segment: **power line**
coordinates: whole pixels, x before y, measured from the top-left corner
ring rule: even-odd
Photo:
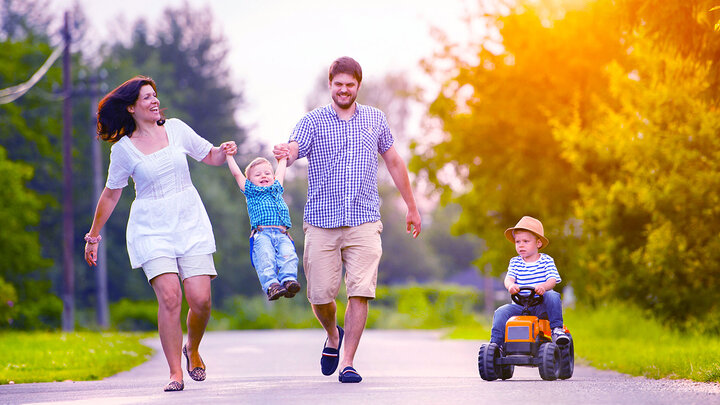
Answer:
[[[47,72],[52,65],[59,57],[61,55],[65,45],[58,45],[52,53],[40,68],[31,77],[28,81],[15,86],[0,90],[0,104],[10,103],[23,95],[33,87]]]

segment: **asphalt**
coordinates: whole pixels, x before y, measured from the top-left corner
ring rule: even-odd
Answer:
[[[443,339],[443,331],[365,331],[354,365],[363,378],[360,384],[340,384],[336,375],[325,377],[320,372],[319,359],[325,336],[321,329],[303,330],[271,330],[212,332],[207,333],[200,348],[207,367],[207,381],[197,383],[186,376],[184,392],[165,393],[161,390],[168,380],[168,369],[157,338],[145,342],[157,351],[149,361],[131,370],[99,381],[0,385],[0,404],[236,404],[272,404],[276,403],[303,404],[450,404],[467,403],[478,404],[547,402],[554,404],[720,404],[720,385],[671,380],[651,380],[577,365],[574,376],[569,380],[548,382],[540,379],[537,369],[517,367],[513,378],[506,381],[485,382],[479,377],[477,369],[477,353],[482,341]]]

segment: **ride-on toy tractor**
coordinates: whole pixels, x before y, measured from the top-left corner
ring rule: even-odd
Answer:
[[[483,344],[479,350],[478,359],[478,367],[480,376],[485,380],[492,381],[499,378],[503,380],[510,379],[513,375],[515,366],[538,367],[540,376],[544,380],[568,379],[572,376],[574,369],[574,348],[572,336],[565,330],[569,338],[569,343],[564,345],[557,345],[552,342],[552,331],[546,316],[537,317],[531,315],[530,308],[539,305],[543,302],[543,295],[536,295],[533,287],[521,287],[519,292],[511,296],[513,302],[523,307],[522,315],[511,317],[505,324],[505,340],[501,347],[495,343]],[[524,291],[529,291],[527,295],[519,294]]]

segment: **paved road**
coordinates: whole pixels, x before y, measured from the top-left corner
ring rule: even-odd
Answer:
[[[307,330],[209,332],[200,349],[208,368],[208,380],[196,383],[186,376],[184,392],[164,393],[161,389],[167,381],[167,367],[157,339],[146,342],[158,351],[151,360],[131,370],[101,381],[0,385],[0,404],[173,404],[257,404],[286,403],[294,405],[311,404],[493,404],[546,403],[555,405],[568,404],[683,404],[720,404],[720,385],[628,377],[617,373],[576,366],[575,375],[570,380],[549,382],[540,379],[537,369],[517,368],[513,380],[486,382],[480,379],[477,370],[477,351],[482,341],[443,340],[437,331],[366,331],[355,364],[364,379],[361,384],[340,384],[336,376],[325,377],[319,371],[319,357],[325,334],[319,329]]]

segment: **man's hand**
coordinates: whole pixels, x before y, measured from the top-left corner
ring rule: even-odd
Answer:
[[[418,210],[416,209],[411,211],[409,210],[406,216],[406,227],[407,233],[412,233],[413,238],[417,238],[421,231],[421,217]]]

